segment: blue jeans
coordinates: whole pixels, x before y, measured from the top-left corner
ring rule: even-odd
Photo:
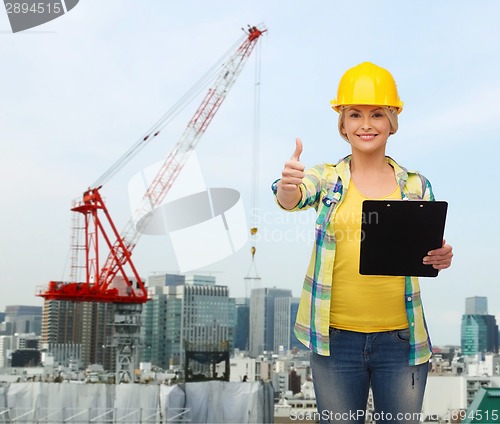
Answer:
[[[410,334],[408,329],[374,333],[361,333],[330,328],[330,356],[322,356],[312,352],[311,359],[313,381],[319,415],[322,423],[356,424],[365,422],[366,414],[366,405],[370,386],[372,389],[375,411],[372,417],[377,423],[408,424],[419,422],[428,369],[428,363],[415,366],[409,366],[409,340]]]

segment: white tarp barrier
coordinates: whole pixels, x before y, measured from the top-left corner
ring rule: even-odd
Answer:
[[[186,422],[199,423],[273,423],[273,396],[271,383],[233,383],[218,381],[190,383],[175,386],[132,384],[113,385],[105,384],[44,383],[38,382],[9,383],[0,387],[0,423],[72,423],[127,423],[140,424],[153,423],[157,424]]]
[[[54,408],[58,405],[63,408],[65,408],[67,413],[65,419],[71,422],[78,422],[79,417],[89,416],[89,421],[94,419],[98,422],[104,422],[105,417],[109,421],[109,410],[113,405],[115,386],[102,384],[97,385],[83,384],[60,384],[55,384],[45,383],[51,386],[60,386],[58,391],[51,388],[50,392],[52,400],[49,403],[49,408]],[[71,421],[67,419],[71,417]]]
[[[7,405],[10,409],[10,418],[16,422],[83,422],[106,417],[108,409],[113,406],[113,395],[115,386],[109,385],[63,384],[35,382],[31,383],[13,383],[8,386],[6,394]]]
[[[192,383],[187,383],[185,388],[187,401],[186,406],[189,410],[189,416],[192,423],[261,423],[266,422],[266,412],[265,395],[263,392],[264,385],[259,382],[247,383],[213,381],[208,382]]]
[[[183,390],[177,385],[172,386],[168,386],[162,385],[160,388],[160,394],[159,398],[160,402],[160,410],[162,415],[168,422],[176,420],[176,419],[181,420],[185,414],[184,415],[184,411],[186,400],[185,394]]]
[[[114,403],[116,422],[123,423],[136,423],[142,421],[149,423],[161,423],[161,418],[159,406],[159,385],[148,385],[126,384],[116,385],[116,395]]]
[[[189,410],[188,415],[191,421],[196,423],[207,422],[208,410],[209,404],[211,403],[210,399],[210,391],[214,389],[209,382],[207,383],[202,382],[198,383],[188,383],[185,385],[186,401],[186,408]]]
[[[6,398],[6,406],[10,407],[14,405],[16,409],[9,413],[9,418],[13,420],[19,417],[25,419],[27,423],[30,419],[34,422],[36,422],[37,418],[36,414],[38,409],[48,404],[48,394],[42,390],[42,383],[14,383],[7,386],[5,398]]]
[[[0,422],[1,424],[9,422],[8,412],[9,412],[6,406],[6,386],[2,385],[0,385]]]

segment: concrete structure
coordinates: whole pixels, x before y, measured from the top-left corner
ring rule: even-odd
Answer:
[[[240,382],[245,381],[252,382],[258,380],[257,369],[257,362],[260,362],[262,360],[255,358],[251,358],[242,354],[244,353],[237,352],[237,354],[230,359],[230,382]],[[223,369],[223,363],[217,365],[217,372],[222,375]]]
[[[67,343],[52,343],[45,349],[43,349],[44,355],[41,356],[45,366],[45,359],[48,365],[60,365],[71,368],[74,367],[77,369],[83,368],[82,357],[81,351],[83,347],[79,344],[69,342]]]
[[[487,353],[487,354],[482,353],[474,356],[467,356],[464,364],[466,369],[465,374],[471,377],[498,376],[500,376],[500,355],[498,354]]]
[[[39,350],[40,336],[33,333],[17,333],[10,336],[0,336],[0,368],[7,367],[19,367],[29,363],[32,366],[38,365],[40,355]]]
[[[40,336],[33,333],[16,333],[12,338],[13,342],[12,343],[12,348],[15,350],[39,350]]]
[[[310,389],[308,394],[303,393],[308,398],[313,398],[314,394],[312,390],[312,373],[310,363],[310,351],[297,351],[296,355],[290,353],[278,356],[274,361],[272,380],[275,391],[278,395],[288,393],[295,395],[303,390],[303,385],[308,382]]]

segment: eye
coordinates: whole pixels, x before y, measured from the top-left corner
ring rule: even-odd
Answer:
[[[349,117],[352,118],[359,118],[360,116],[361,115],[357,112],[353,112],[349,114]]]
[[[377,112],[373,114],[373,117],[376,118],[380,118],[384,116],[384,114],[380,112]]]

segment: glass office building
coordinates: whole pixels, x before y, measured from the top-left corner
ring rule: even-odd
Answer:
[[[149,292],[152,299],[144,306],[142,317],[142,335],[143,345],[141,355],[141,362],[149,362],[163,369],[180,368],[183,364],[186,344],[192,347],[201,349],[207,346],[225,345],[232,347],[234,343],[235,309],[235,301],[229,297],[229,291],[227,286],[216,285],[215,277],[210,276],[192,275],[181,276],[172,274],[166,274],[162,276],[154,275],[154,285],[149,287]]]

